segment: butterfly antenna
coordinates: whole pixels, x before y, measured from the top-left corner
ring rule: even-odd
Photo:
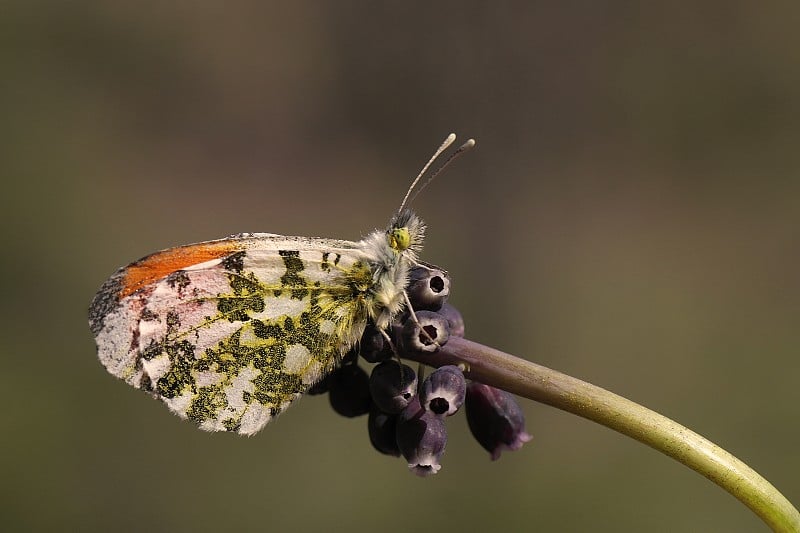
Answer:
[[[398,210],[398,213],[402,211],[416,185],[428,169],[441,153],[445,150],[455,141],[456,137],[455,133],[450,133],[419,173],[410,186]]]
[[[470,138],[453,153],[449,156],[443,164],[435,170],[422,186],[420,186],[412,197],[409,203],[412,203],[417,196],[440,174],[457,158],[475,146],[476,142],[474,139]]]

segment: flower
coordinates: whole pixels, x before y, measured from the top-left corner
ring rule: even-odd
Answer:
[[[519,405],[510,393],[481,383],[473,382],[467,386],[465,407],[468,424],[473,435],[476,439],[491,455],[492,460],[498,459],[503,450],[517,450],[526,442],[530,441],[533,437],[524,431],[524,415]]]

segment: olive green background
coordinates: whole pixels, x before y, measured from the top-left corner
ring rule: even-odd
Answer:
[[[414,174],[449,131],[477,138],[479,145],[418,197],[415,207],[431,226],[424,258],[452,272],[453,302],[465,315],[468,337],[596,383],[674,418],[725,447],[766,476],[793,502],[800,505],[800,409],[798,321],[800,314],[800,5],[796,2],[547,2],[215,2],[3,2],[0,17],[0,171],[3,181],[0,425],[0,519],[6,531],[409,531],[766,531],[757,518],[730,496],[679,464],[610,430],[545,406],[522,400],[534,441],[493,463],[469,435],[463,415],[449,419],[450,439],[441,474],[424,480],[409,474],[402,462],[371,450],[363,419],[340,419],[321,397],[304,399],[255,438],[203,433],[103,371],[86,323],[86,308],[95,290],[119,266],[157,249],[248,231],[356,239],[389,219]]]

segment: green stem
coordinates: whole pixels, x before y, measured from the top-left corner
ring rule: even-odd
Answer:
[[[739,499],[776,532],[800,532],[800,513],[777,489],[750,467],[723,449],[696,433],[668,418],[611,392],[581,380],[462,338],[451,338],[447,344],[435,354],[403,355],[408,358],[434,366],[463,363],[468,367],[465,375],[469,378],[566,411],[591,420],[635,439],[673,458],[706,477]]]

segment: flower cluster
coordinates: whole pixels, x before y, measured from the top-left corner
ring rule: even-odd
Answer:
[[[312,388],[311,394],[328,393],[331,405],[336,412],[349,418],[368,414],[368,434],[373,447],[383,454],[404,457],[410,470],[421,476],[433,475],[441,469],[440,461],[447,442],[445,419],[454,414],[464,405],[469,428],[476,439],[491,455],[492,460],[498,459],[502,450],[517,450],[532,437],[524,431],[524,416],[513,396],[505,391],[475,382],[467,383],[462,366],[447,365],[436,369],[423,379],[409,366],[399,360],[406,354],[433,353],[445,344],[450,336],[464,337],[464,323],[460,313],[446,302],[449,293],[450,281],[447,273],[434,267],[420,266],[412,270],[407,292],[414,312],[406,312],[387,333],[371,325],[367,327],[358,346],[346,356],[341,366],[323,381]],[[374,365],[369,375],[358,363],[359,359]]]

